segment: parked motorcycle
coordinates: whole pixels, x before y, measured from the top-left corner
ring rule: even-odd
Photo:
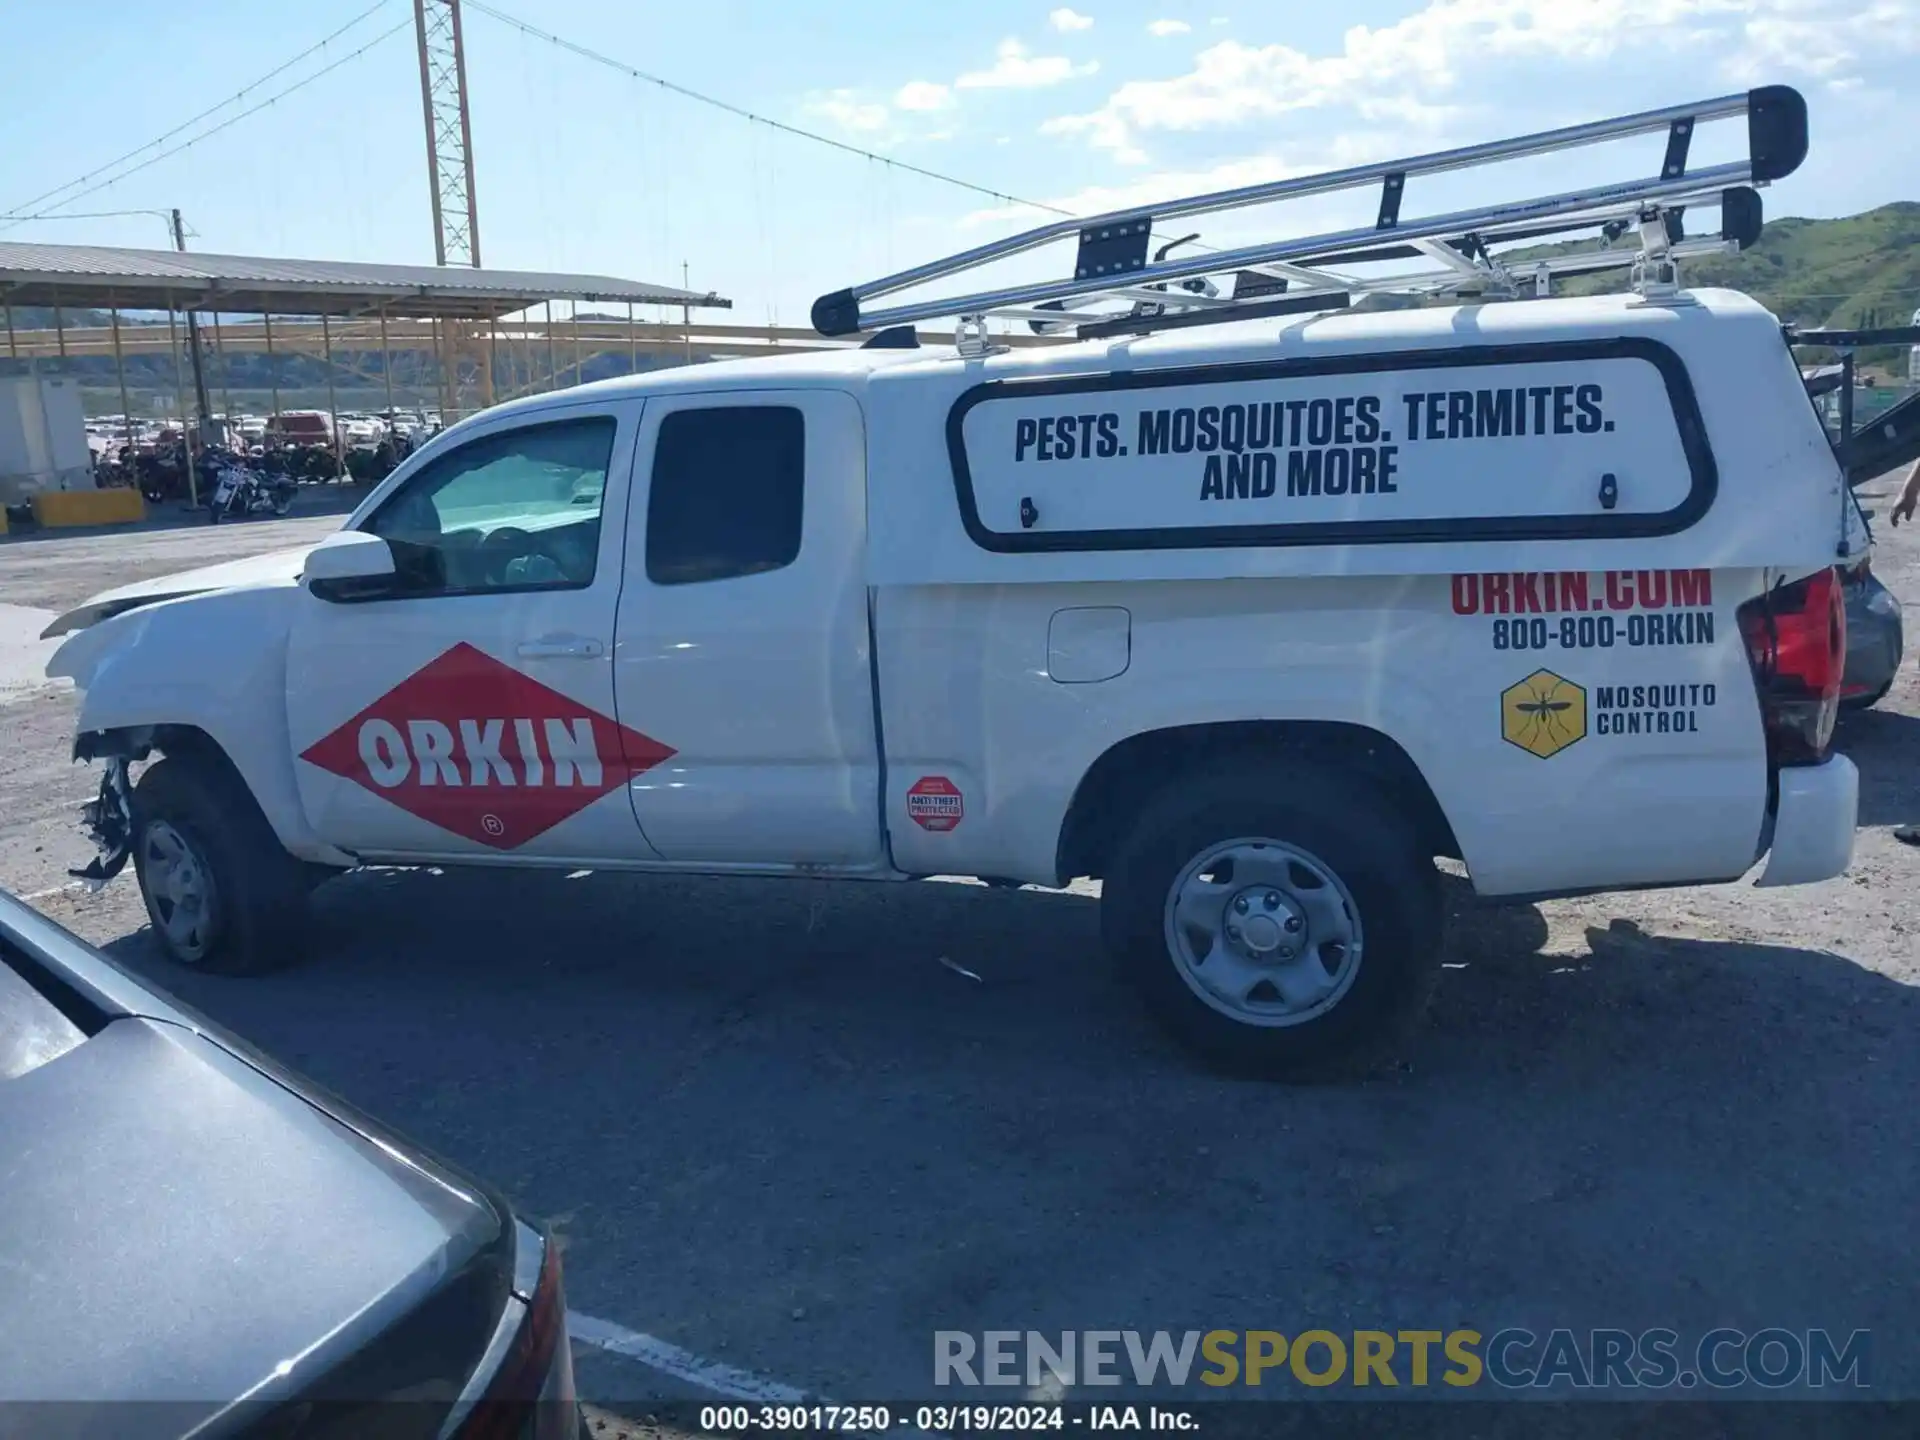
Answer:
[[[187,499],[186,466],[183,447],[174,445],[138,457],[133,470],[139,487],[147,502],[156,504]]]
[[[113,459],[105,455],[95,453],[91,460],[95,486],[101,489],[130,486],[134,483],[134,470],[130,463]]]
[[[357,445],[348,450],[346,458],[347,473],[355,482],[368,485],[377,484],[395,469],[398,462],[396,447],[389,441],[383,439],[376,444]]]
[[[238,461],[237,457],[230,457],[214,469],[207,499],[210,523],[262,513],[284,516],[291,510],[296,490],[295,482],[290,477],[266,475]]]
[[[342,463],[331,447],[322,445],[296,447],[288,457],[288,468],[298,479],[316,482],[322,482],[338,479],[343,473]]]

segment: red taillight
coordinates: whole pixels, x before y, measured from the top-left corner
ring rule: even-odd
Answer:
[[[1825,760],[1835,721],[1845,663],[1845,615],[1843,595],[1835,569],[1827,567],[1791,584],[1779,586],[1739,607],[1738,622],[1746,644],[1765,727],[1770,766],[1816,764]]]
[[[513,1344],[486,1390],[458,1432],[462,1440],[574,1440],[578,1423],[570,1356],[565,1346],[565,1304],[558,1245],[548,1236],[537,1284]]]

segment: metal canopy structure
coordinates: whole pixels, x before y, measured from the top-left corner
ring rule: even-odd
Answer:
[[[470,268],[248,257],[145,249],[0,242],[0,298],[8,364],[22,359],[17,310],[46,308],[54,314],[54,353],[63,364],[71,355],[65,313],[77,309],[109,312],[105,336],[111,351],[128,444],[136,432],[125,363],[131,332],[147,329],[133,344],[150,346],[158,337],[150,327],[122,327],[122,311],[166,312],[177,413],[189,414],[175,315],[186,314],[186,348],[198,433],[215,444],[217,425],[234,418],[222,318],[256,314],[268,361],[271,414],[282,414],[279,372],[274,363],[274,317],[280,316],[282,337],[318,329],[335,458],[344,465],[334,330],[362,353],[377,340],[378,376],[390,415],[396,408],[390,330],[426,339],[434,360],[431,379],[441,417],[448,420],[495,403],[503,388],[507,394],[583,381],[578,308],[583,304],[625,305],[628,364],[637,364],[639,304],[679,308],[685,327],[693,309],[731,309],[731,302],[715,294],[601,276]],[[553,304],[557,301],[573,311],[574,364],[563,371],[554,344]],[[209,318],[221,405],[216,417],[200,325]],[[527,311],[544,308],[545,365],[535,353]],[[347,379],[366,379],[354,363]]]
[[[504,270],[248,257],[127,248],[0,242],[0,301],[10,306],[78,307],[296,315],[364,316],[382,313],[394,318],[488,321],[550,301],[660,305],[688,308],[731,308],[731,302],[717,295],[602,276]]]

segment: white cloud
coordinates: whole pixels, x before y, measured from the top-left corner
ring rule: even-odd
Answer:
[[[895,107],[903,111],[916,112],[930,112],[949,108],[953,103],[952,88],[944,84],[922,80],[914,80],[903,85],[896,93],[893,100]]]
[[[871,135],[885,130],[889,124],[890,112],[885,104],[860,99],[856,91],[840,89],[808,99],[805,107],[809,113],[826,119],[849,133]]]
[[[1146,27],[1149,34],[1157,38],[1165,38],[1190,32],[1192,27],[1185,21],[1169,18],[1152,20]]]
[[[1132,129],[1124,118],[1116,113],[1111,102],[1100,110],[1084,114],[1051,117],[1040,125],[1040,134],[1059,136],[1085,136],[1095,148],[1107,150],[1122,164],[1141,165],[1148,163],[1151,157],[1134,141]]]
[[[1095,22],[1092,17],[1075,11],[1067,7],[1060,7],[1051,11],[1048,16],[1048,21],[1054,30],[1065,33],[1085,30],[1091,28]]]
[[[1396,138],[1391,132],[1356,130],[1342,133],[1325,144],[1305,147],[1296,155],[1265,153],[1236,157],[1200,167],[1159,172],[1116,184],[1098,184],[1042,198],[1044,204],[1079,216],[1143,209],[1167,199],[1234,189],[1366,162],[1393,153]],[[972,225],[1013,221],[1031,225],[1058,215],[1021,205],[988,207],[968,214],[963,222]],[[1235,222],[1216,218],[1202,223],[1211,225],[1208,240],[1231,240]],[[1252,232],[1261,231],[1257,218],[1249,222]],[[1324,212],[1332,219],[1336,212],[1330,205]]]
[[[1840,86],[1896,53],[1920,51],[1920,0],[1857,0],[1850,10],[1826,0],[1429,0],[1419,10],[1388,26],[1352,25],[1336,48],[1316,55],[1279,42],[1259,46],[1227,38],[1205,48],[1185,75],[1122,83],[1097,110],[1050,119],[1045,133],[1080,136],[1125,164],[1146,161],[1145,138],[1153,132],[1190,132],[1262,123],[1303,111],[1352,112],[1365,121],[1395,120],[1411,130],[1430,132],[1453,119],[1468,100],[1487,105],[1490,84],[1503,80],[1524,96],[1551,97],[1571,66],[1597,67],[1631,52],[1675,67],[1675,83],[1743,82],[1810,76]]]
[[[1097,72],[1099,63],[1091,61],[1076,65],[1064,56],[1032,56],[1018,39],[1008,38],[997,47],[995,63],[991,69],[963,74],[953,83],[960,89],[1041,88]]]
[[[1815,155],[1835,153],[1847,134],[1868,134],[1887,147],[1883,164],[1842,184],[1839,167],[1805,166],[1768,209],[1780,214],[1847,213],[1894,197],[1920,156],[1906,112],[1920,48],[1920,0],[1402,0],[1414,13],[1380,28],[1356,26],[1318,52],[1215,36],[1192,61],[1167,67],[1180,73],[1119,83],[1098,108],[1045,121],[1043,133],[1080,140],[1133,170],[1111,171],[1099,182],[1035,197],[1076,215],[1138,211],[1175,196],[1225,190],[1695,98],[1758,83],[1796,83],[1809,91]],[[1414,199],[1419,214],[1616,178],[1616,159],[1638,174],[1641,160],[1659,161],[1659,136],[1633,141],[1638,159],[1556,156],[1521,162],[1492,182],[1470,175],[1438,177]],[[1286,235],[1369,228],[1377,192],[1366,189],[1291,200],[1284,211],[1258,206],[1197,220],[1208,243],[1225,247]],[[976,210],[962,223],[983,233],[1005,233],[1056,218],[1042,210],[1010,204]],[[1737,122],[1708,127],[1693,149],[1704,165],[1744,153]]]
[[[1758,12],[1743,25],[1743,44],[1724,67],[1730,78],[1750,84],[1779,79],[1783,75],[1803,75],[1822,80],[1835,89],[1856,89],[1862,82],[1861,69],[1873,63],[1920,52],[1920,4],[1913,0],[1874,0],[1848,13],[1840,13],[1838,7],[1809,0],[1774,0],[1751,7]]]

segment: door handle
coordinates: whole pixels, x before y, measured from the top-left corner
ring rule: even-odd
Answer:
[[[516,654],[522,658],[598,658],[606,652],[601,640],[584,637],[552,637],[544,639],[523,642],[516,646]]]

